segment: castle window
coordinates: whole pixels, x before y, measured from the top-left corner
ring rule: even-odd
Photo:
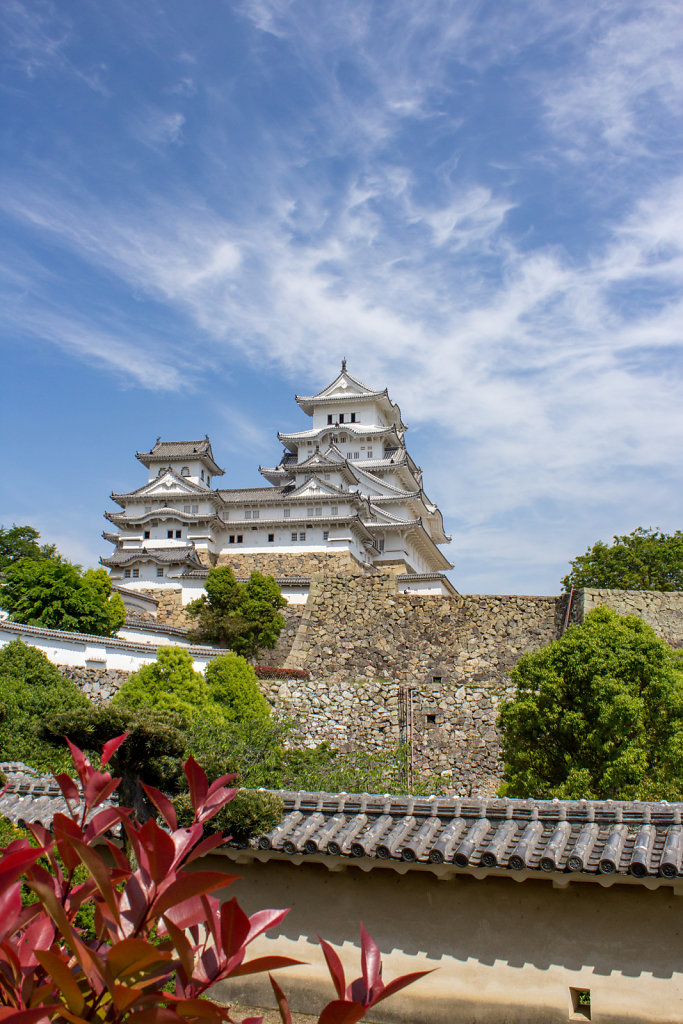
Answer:
[[[299,535],[299,540],[301,541],[305,541],[306,539],[306,533],[304,532],[300,532]]]
[[[274,534],[270,533],[272,534],[268,534],[268,542],[270,543],[274,542]]]
[[[193,504],[191,508],[191,512],[194,513],[198,513],[199,511],[199,505],[197,504]]]
[[[139,569],[135,568],[132,570],[132,574],[133,578],[139,578]]]
[[[356,413],[351,413],[350,415],[350,419],[352,423],[355,423],[356,421]]]
[[[590,989],[569,987],[572,1014],[569,1019],[574,1021],[591,1020],[591,1004]]]
[[[145,530],[143,536],[144,539],[150,539],[150,530]]]
[[[173,537],[173,530],[167,530],[167,539],[172,539]]]
[[[429,725],[435,725],[436,723],[436,715],[434,714],[427,714],[426,717],[426,724]]]
[[[297,540],[297,534],[296,532],[292,532],[291,535],[291,540],[292,542],[296,542]]]
[[[344,423],[344,414],[340,414],[339,417],[339,422],[340,424]]]
[[[328,541],[329,537],[329,532],[330,531],[326,530],[324,531],[323,532],[323,541]]]
[[[181,530],[177,530],[176,529],[175,534],[176,539],[180,539],[182,536],[182,532]]]
[[[207,474],[206,480],[207,484],[207,486],[210,486],[211,481],[211,477]]]
[[[285,518],[289,518],[291,510],[287,507],[286,506],[283,510],[283,515]]]
[[[124,577],[126,578],[130,578],[131,576],[131,570],[132,569],[128,568],[124,570]]]
[[[243,535],[237,535],[237,543],[239,544],[243,542]]]
[[[201,479],[204,480],[204,471],[202,468],[201,473]]]
[[[163,577],[164,575],[164,571],[163,567],[157,567],[156,572],[157,577]]]
[[[191,511],[191,505],[187,504],[183,506],[183,511],[186,513],[190,513]]]
[[[328,414],[327,418],[327,422],[328,424],[332,424],[333,420],[332,414]]]
[[[384,552],[385,540],[386,539],[382,538],[381,537],[378,541],[378,547],[380,552]]]
[[[251,517],[252,513],[250,509],[246,509],[245,511],[244,509],[244,519],[251,519]]]
[[[190,472],[189,467],[186,466],[181,468],[181,477],[188,477],[190,476]]]
[[[324,479],[326,480],[330,480],[330,473],[325,473],[324,475]]]
[[[330,509],[330,512],[332,516],[336,516],[338,513],[338,506],[336,505],[332,505]]]
[[[368,448],[367,453],[367,458],[372,459],[373,457],[373,450],[370,448]]]
[[[347,437],[346,439],[346,435],[341,435],[340,440],[341,443],[346,443]]]
[[[355,460],[359,459],[360,455],[361,454],[357,451],[354,451],[353,454],[353,459]]]
[[[235,535],[230,535],[229,538],[229,542],[230,544],[234,544],[235,542]]]

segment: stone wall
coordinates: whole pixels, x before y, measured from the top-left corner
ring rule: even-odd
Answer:
[[[180,588],[174,589],[164,587],[157,589],[146,589],[139,591],[153,597],[158,601],[157,615],[155,621],[160,624],[168,625],[187,630],[196,624],[187,615],[182,603],[182,592]]]
[[[282,552],[244,553],[228,550],[221,553],[218,557],[217,565],[229,565],[238,576],[248,576],[253,571],[257,571],[275,576],[309,576],[315,573],[357,573],[363,570],[361,565],[349,551],[330,552]]]
[[[99,669],[57,665],[62,675],[74,681],[80,690],[97,706],[108,704],[130,674],[129,672],[107,669]]]
[[[611,608],[621,615],[635,614],[652,626],[656,633],[673,647],[683,647],[683,592],[626,591],[598,589],[586,589],[577,592],[575,596],[580,607],[580,622],[594,608],[601,605]]]

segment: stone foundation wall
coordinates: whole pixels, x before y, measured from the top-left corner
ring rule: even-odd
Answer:
[[[180,589],[161,588],[140,591],[153,597],[158,601],[157,615],[155,621],[159,624],[168,625],[186,630],[191,628],[196,624],[187,615],[182,603],[182,593]]]
[[[114,670],[86,668],[69,666],[57,666],[62,675],[74,681],[80,690],[97,706],[108,704],[129,676],[129,672]]]
[[[357,573],[362,571],[360,564],[349,551],[329,552],[285,552],[241,553],[237,550],[233,552],[224,550],[218,557],[217,565],[229,565],[238,576],[248,576],[253,570],[275,576],[309,576],[315,573]]]
[[[621,615],[634,614],[641,618],[653,628],[657,634],[673,647],[683,647],[683,592],[626,591],[597,589],[585,589],[578,592],[581,609],[580,622],[591,610],[600,605],[607,606]]]

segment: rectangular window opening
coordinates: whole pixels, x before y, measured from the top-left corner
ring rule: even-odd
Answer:
[[[332,414],[328,414],[327,417],[327,422],[330,426],[332,424],[333,420]]]
[[[574,1021],[591,1020],[591,996],[590,989],[574,987],[570,987],[571,1011],[570,1020]]]
[[[157,567],[156,572],[157,577],[163,577],[164,575],[164,571],[163,567]]]
[[[239,544],[243,542],[243,535],[237,535],[237,543]]]
[[[230,535],[229,538],[229,542],[230,544],[234,544],[235,542],[235,535]]]
[[[283,513],[284,518],[289,518],[291,510],[288,508],[284,508]]]
[[[182,535],[182,531],[180,530],[176,530],[175,533],[175,538],[177,539],[181,539]]]
[[[144,533],[143,538],[146,539],[150,539],[150,530],[145,530]]]
[[[350,416],[350,421],[353,423],[357,422],[356,421],[356,413],[351,413]]]
[[[275,536],[274,538],[274,534],[270,533],[272,534],[268,534],[268,542],[270,543],[274,542]]]
[[[438,675],[434,675],[432,678],[432,682],[434,683],[441,684],[442,682],[442,676]]]
[[[128,569],[124,569],[124,577],[126,578],[130,578],[131,576],[131,570],[129,567]]]
[[[132,574],[133,578],[139,578],[139,569],[135,568],[132,570]]]
[[[173,537],[173,530],[167,530],[167,539],[172,539]]]
[[[433,714],[427,714],[426,717],[426,724],[429,725],[435,725],[436,723],[436,714],[431,713]]]
[[[323,530],[323,541],[328,541],[329,537],[329,531],[325,530],[324,532]]]
[[[244,519],[251,519],[252,515],[252,511],[250,509],[246,509],[244,512]]]
[[[344,423],[344,414],[340,414],[339,418],[339,422],[340,424]]]
[[[297,540],[297,536],[298,536],[296,532],[292,532],[291,535],[291,540],[292,542],[296,542]]]
[[[304,532],[300,532],[299,535],[299,540],[301,541],[305,541],[306,539],[306,533]]]

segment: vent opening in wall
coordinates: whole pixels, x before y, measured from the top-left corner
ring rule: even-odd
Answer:
[[[442,683],[442,676],[438,675],[434,675],[432,678],[432,682],[438,684]]]
[[[569,1019],[573,1021],[578,1021],[591,1020],[591,996],[590,989],[582,988],[570,987],[569,992],[570,992],[571,1010]]]
[[[429,725],[435,725],[436,723],[436,714],[427,714],[426,717],[426,724]]]

